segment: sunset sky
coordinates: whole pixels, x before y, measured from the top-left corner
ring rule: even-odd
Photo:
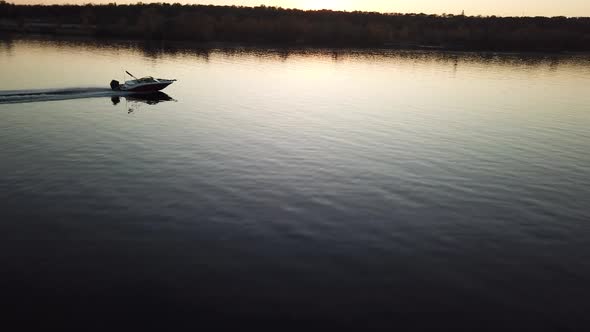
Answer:
[[[256,6],[262,4],[273,6],[279,6],[287,8],[324,9],[377,11],[384,12],[419,12],[440,14],[445,13],[459,13],[463,10],[469,15],[505,15],[519,16],[523,15],[530,16],[540,15],[547,16],[590,16],[590,0],[564,0],[560,1],[552,0],[451,0],[446,1],[436,0],[193,0],[174,0],[170,2],[210,4],[228,4],[233,5]],[[125,3],[134,3],[138,1],[92,0],[8,0],[16,4],[58,3],[106,3],[110,2]],[[142,2],[152,2],[147,0]]]

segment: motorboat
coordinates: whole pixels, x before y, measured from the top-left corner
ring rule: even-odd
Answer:
[[[162,90],[168,86],[176,81],[176,79],[168,79],[154,78],[150,76],[139,78],[137,78],[127,71],[126,73],[135,79],[127,81],[123,84],[120,84],[117,80],[112,80],[110,84],[111,88],[116,91],[124,91],[138,93],[151,93]]]

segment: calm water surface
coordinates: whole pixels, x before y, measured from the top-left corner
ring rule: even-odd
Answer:
[[[590,56],[462,54],[372,50],[268,50],[253,48],[200,49],[143,47],[127,42],[104,43],[15,39],[0,42],[0,282],[11,316],[44,324],[87,321],[173,326],[229,326],[281,322],[280,329],[370,328],[568,331],[588,331],[590,319]],[[113,100],[107,85],[112,78],[123,80],[123,68],[135,74],[178,79],[160,103],[121,96]]]

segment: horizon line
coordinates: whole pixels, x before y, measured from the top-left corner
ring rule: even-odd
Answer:
[[[560,15],[548,16],[540,15],[528,16],[524,14],[520,16],[512,15],[481,14],[475,15],[464,14],[464,10],[461,14],[447,13],[404,12],[393,12],[370,10],[357,10],[335,9],[326,8],[320,9],[308,9],[296,7],[285,7],[261,4],[256,6],[242,5],[216,4],[165,2],[160,2],[156,1],[150,2],[146,2],[138,1],[134,3],[118,3],[115,1],[107,3],[94,3],[90,2],[84,3],[54,3],[50,4],[36,3],[19,4],[3,0],[0,0],[0,3],[4,3],[17,6],[77,6],[81,7],[86,6],[135,6],[142,5],[146,6],[151,5],[168,5],[172,6],[177,5],[184,6],[200,6],[223,7],[252,8],[252,9],[261,8],[272,8],[280,10],[295,10],[305,12],[317,12],[326,11],[338,13],[357,13],[389,15],[420,15],[446,17],[454,17],[489,18],[590,18],[590,16],[572,16]]]

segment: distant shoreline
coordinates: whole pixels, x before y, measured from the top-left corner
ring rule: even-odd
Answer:
[[[241,44],[298,47],[371,48],[476,52],[505,52],[580,53],[590,52],[590,18],[540,17],[471,17],[460,15],[390,14],[356,12],[307,11],[265,7],[246,7],[152,4],[120,5],[69,5],[41,6],[15,5],[0,1],[0,31],[4,33],[29,34],[39,34],[55,36],[81,36],[103,39],[128,39],[152,41],[171,41],[209,43],[237,43]]]

